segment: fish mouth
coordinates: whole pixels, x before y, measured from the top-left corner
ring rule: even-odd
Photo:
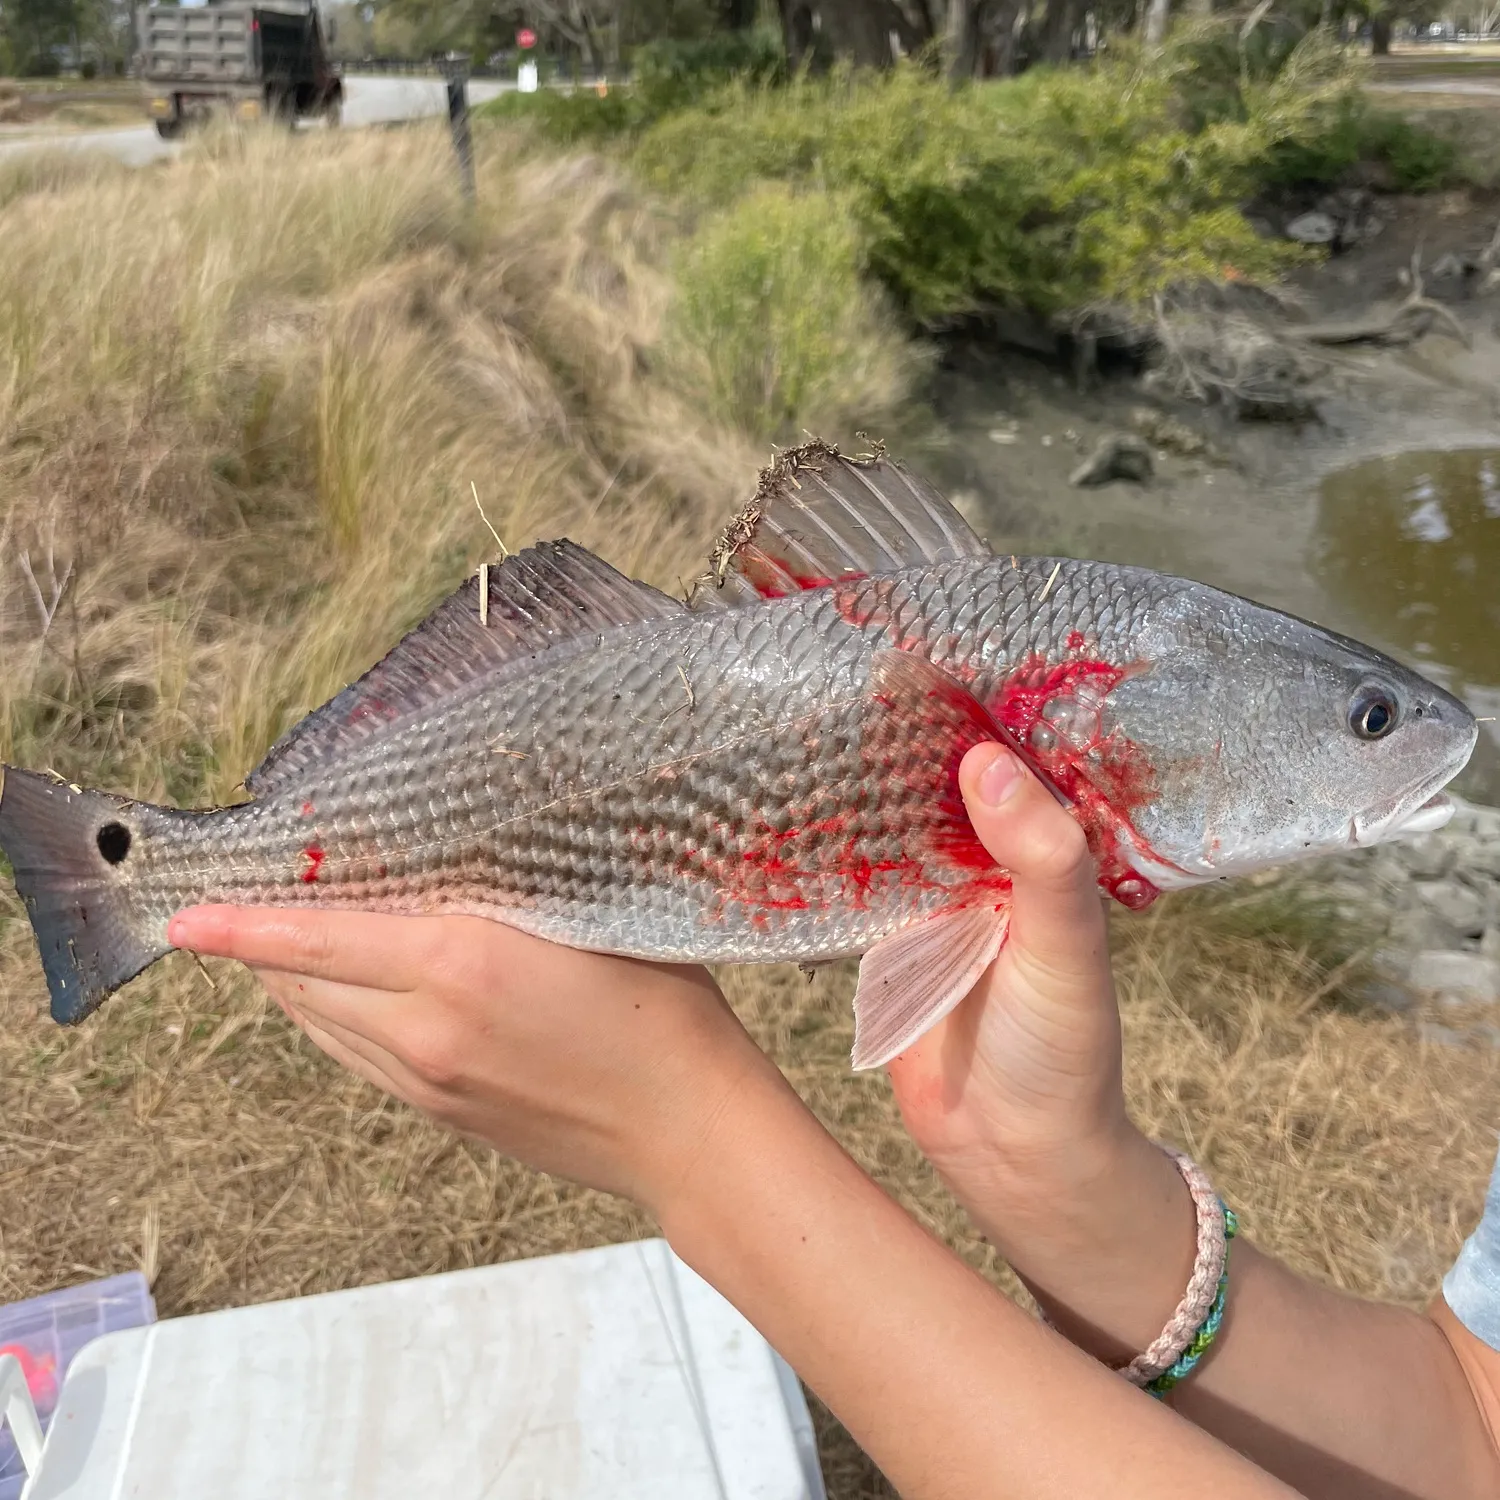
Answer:
[[[1348,841],[1351,846],[1360,848],[1437,831],[1450,821],[1456,809],[1453,799],[1439,790],[1413,807],[1408,800],[1392,809],[1378,809],[1358,815],[1351,821]]]

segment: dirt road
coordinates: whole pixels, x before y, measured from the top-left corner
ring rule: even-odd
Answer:
[[[396,122],[444,113],[445,107],[445,84],[436,77],[393,77],[352,75],[345,78],[344,127],[351,128]],[[178,145],[162,141],[148,122],[137,127],[68,131],[21,127],[12,131],[0,130],[0,156],[45,147],[103,151],[131,165],[140,165],[173,154]],[[470,80],[469,97],[473,104],[483,103],[515,87],[508,80]]]

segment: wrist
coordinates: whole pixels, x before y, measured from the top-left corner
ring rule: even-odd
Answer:
[[[996,1178],[1001,1185],[982,1202],[964,1202],[971,1216],[1068,1338],[1092,1354],[1113,1363],[1129,1359],[1154,1340],[1183,1295],[1196,1255],[1196,1216],[1190,1192],[1169,1156],[1127,1122],[1121,1129],[1091,1142],[1074,1144],[1065,1156],[1032,1155]]]
[[[940,1175],[971,1217],[997,1245],[1017,1235],[1048,1240],[1071,1239],[1085,1233],[1090,1223],[1097,1238],[1099,1205],[1119,1196],[1120,1186],[1152,1171],[1161,1152],[1129,1121],[1122,1107],[1117,1114],[1062,1137],[1030,1132],[977,1144],[962,1160],[950,1157],[935,1162]]]

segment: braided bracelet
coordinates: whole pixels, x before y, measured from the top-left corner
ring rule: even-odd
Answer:
[[[1204,1171],[1186,1155],[1167,1147],[1161,1147],[1185,1180],[1193,1199],[1197,1222],[1197,1252],[1191,1277],[1181,1302],[1157,1339],[1120,1372],[1127,1380],[1159,1397],[1187,1376],[1201,1359],[1220,1329],[1227,1292],[1228,1245],[1239,1224],[1219,1198]]]
[[[1159,1400],[1191,1374],[1218,1336],[1223,1320],[1227,1298],[1229,1243],[1239,1231],[1238,1217],[1217,1196],[1205,1172],[1187,1156],[1166,1146],[1160,1148],[1170,1158],[1188,1186],[1193,1199],[1197,1223],[1197,1253],[1186,1293],[1158,1339],[1126,1366],[1115,1368],[1129,1381]],[[1043,1307],[1040,1319],[1050,1327],[1054,1326]]]
[[[1235,1213],[1221,1202],[1225,1237],[1224,1266],[1219,1278],[1213,1304],[1188,1346],[1170,1368],[1147,1384],[1144,1389],[1157,1399],[1163,1399],[1167,1392],[1191,1374],[1217,1336],[1222,1323],[1227,1295],[1228,1277],[1228,1243],[1238,1231],[1238,1221]]]

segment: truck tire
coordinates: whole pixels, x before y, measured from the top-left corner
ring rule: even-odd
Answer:
[[[174,140],[181,137],[184,127],[184,121],[179,118],[170,120],[159,119],[154,122],[158,136],[164,140]]]

